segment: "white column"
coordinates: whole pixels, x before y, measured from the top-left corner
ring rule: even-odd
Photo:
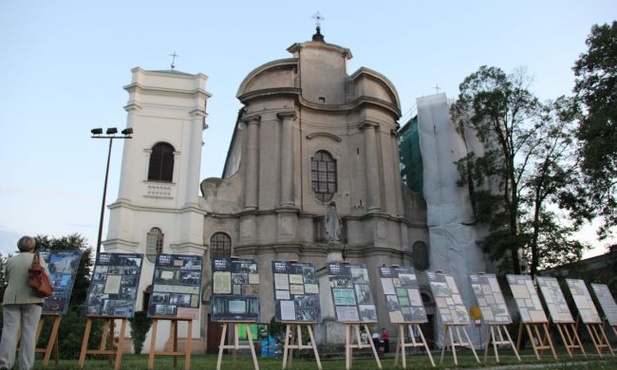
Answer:
[[[247,127],[247,149],[245,180],[245,210],[254,210],[258,208],[258,157],[259,153],[258,149],[258,129],[260,120],[260,116],[254,116],[245,120]]]
[[[378,162],[377,157],[376,136],[375,131],[378,125],[378,124],[370,122],[365,122],[359,127],[364,131],[365,147],[366,180],[367,204],[367,211],[371,212],[381,210],[380,199],[379,176]]]
[[[188,171],[186,189],[186,204],[198,204],[201,158],[202,138],[202,133],[204,129],[204,119],[206,115],[203,110],[195,110],[190,113],[192,118],[191,122],[189,142],[188,165]]]
[[[281,191],[280,196],[280,207],[295,207],[294,198],[293,186],[294,182],[294,170],[293,165],[294,161],[293,142],[293,130],[292,123],[295,118],[295,112],[291,111],[287,112],[278,113],[277,116],[281,121],[281,156],[280,187]]]

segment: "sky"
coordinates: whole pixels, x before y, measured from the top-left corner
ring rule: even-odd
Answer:
[[[348,1],[318,0],[209,1],[109,0],[101,1],[59,0],[1,0],[0,5],[0,161],[0,253],[11,253],[20,235],[45,235],[56,238],[79,232],[91,246],[96,245],[109,141],[90,139],[92,127],[126,127],[127,92],[122,88],[131,82],[131,69],[138,66],[146,70],[168,70],[176,52],[175,70],[208,76],[206,90],[213,95],[207,102],[207,129],[204,133],[201,178],[220,177],[240,104],[235,95],[245,75],[268,61],[292,57],[286,49],[295,43],[309,41],[315,30],[315,13],[322,15],[321,30],[327,42],[351,49],[353,57],[348,63],[348,75],[365,66],[384,75],[397,87],[404,119],[409,118],[419,97],[444,91],[450,99],[457,97],[459,84],[482,65],[495,66],[509,73],[522,66],[533,79],[532,91],[544,101],[570,94],[575,79],[571,68],[580,54],[586,51],[585,41],[593,25],[612,22],[617,16],[616,0],[419,1],[415,0]],[[123,142],[116,140],[112,150],[106,205],[117,199]],[[594,240],[591,228],[583,235],[597,247],[585,256],[602,254],[605,246]],[[105,209],[104,238],[109,212]]]

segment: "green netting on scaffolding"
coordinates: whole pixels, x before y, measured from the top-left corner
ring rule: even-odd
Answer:
[[[400,144],[399,148],[400,162],[400,172],[403,181],[409,189],[415,192],[422,193],[423,181],[423,175],[422,158],[420,148],[418,128],[418,119],[416,115],[407,122],[399,131]]]

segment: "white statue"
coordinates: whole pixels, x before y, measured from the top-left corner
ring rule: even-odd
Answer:
[[[326,211],[325,223],[326,227],[326,232],[328,244],[335,244],[340,243],[341,220],[338,216],[335,202],[331,201],[328,205]]]

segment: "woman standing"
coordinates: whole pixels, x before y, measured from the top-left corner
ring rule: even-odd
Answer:
[[[35,247],[35,240],[28,236],[23,236],[17,243],[20,253],[7,259],[6,264],[6,279],[8,284],[4,293],[3,306],[3,329],[0,344],[0,369],[9,369],[13,367],[15,360],[19,330],[21,330],[19,357],[20,369],[29,370],[33,367],[36,347],[36,333],[42,310],[44,299],[37,296],[28,285],[29,274],[28,270],[32,264]],[[40,262],[47,275],[50,275],[46,265],[41,257]]]

